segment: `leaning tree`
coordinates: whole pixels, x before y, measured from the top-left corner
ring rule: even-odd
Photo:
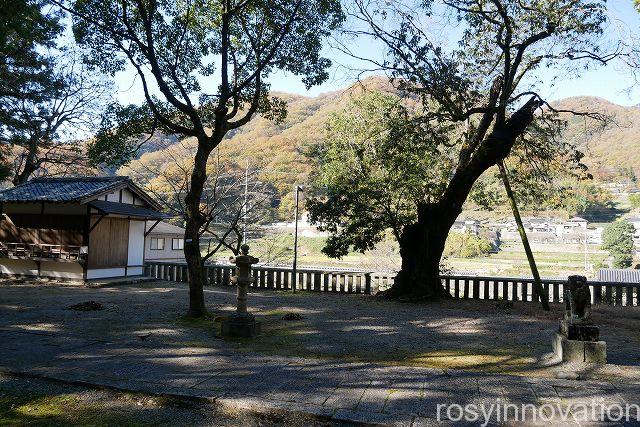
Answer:
[[[392,83],[409,98],[420,103],[422,109],[410,118],[416,127],[431,131],[449,127],[448,137],[443,143],[453,161],[445,183],[416,204],[415,221],[403,227],[400,242],[402,265],[390,294],[433,299],[444,294],[439,277],[439,265],[447,236],[474,184],[487,169],[504,161],[519,141],[525,150],[534,150],[541,135],[555,132],[558,122],[545,123],[544,118],[553,110],[538,90],[566,73],[578,73],[587,68],[619,60],[634,65],[636,53],[621,39],[608,35],[605,0],[486,0],[400,1],[354,0],[349,21],[357,23],[351,33],[358,37],[371,37],[384,46],[388,54],[379,60],[364,57],[345,44],[338,46],[348,54],[373,64],[373,68],[387,72]],[[376,239],[378,235],[372,233],[362,238]],[[588,111],[570,113],[591,115]]]
[[[268,76],[277,70],[301,77],[308,88],[325,80],[330,61],[320,55],[324,38],[343,21],[344,17],[339,0],[186,0],[77,0],[66,3],[62,0],[53,0],[73,15],[75,36],[79,43],[91,51],[88,61],[112,73],[132,68],[143,88],[146,102],[142,107],[134,106],[111,108],[91,149],[96,161],[115,162],[128,159],[138,146],[139,137],[159,129],[167,133],[196,138],[197,144],[184,203],[186,219],[184,251],[189,273],[190,316],[201,316],[206,313],[203,290],[205,280],[199,238],[207,217],[201,210],[201,200],[207,177],[207,163],[212,152],[222,141],[227,133],[243,126],[258,114],[274,119],[283,118],[287,108],[284,102],[269,96]]]

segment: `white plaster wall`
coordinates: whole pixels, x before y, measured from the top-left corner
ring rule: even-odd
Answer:
[[[0,274],[14,275],[18,275],[37,276],[38,271],[36,262],[30,260],[26,260],[6,259],[2,258],[4,259],[0,259]]]
[[[134,204],[137,206],[146,206],[146,204],[141,198],[136,196],[134,201],[135,194],[127,188],[122,188],[122,199],[121,203],[130,204]],[[120,190],[118,190],[113,192],[106,195],[100,197],[100,200],[105,200],[113,202],[120,202]]]
[[[78,263],[70,263],[50,261],[41,261],[41,277],[52,277],[83,280],[83,267]]]
[[[135,221],[131,220],[129,224],[128,258],[128,265],[135,266],[143,265],[144,261],[144,249],[145,239],[144,235],[145,229],[145,221]],[[132,273],[133,268],[132,271],[127,271],[128,275],[137,274],[142,274],[140,273]]]
[[[122,192],[122,203],[131,204],[133,203],[133,195],[131,191],[127,189],[123,189]]]
[[[61,278],[82,280],[83,276],[83,271],[82,266],[78,263],[70,263],[50,261],[41,261],[41,266],[40,277]],[[0,259],[0,274],[32,276],[38,276],[37,262],[30,260]]]
[[[116,192],[109,193],[107,196],[107,201],[114,202],[119,202],[119,191],[114,191]]]
[[[128,268],[127,273],[128,276],[139,276],[144,274],[144,267],[134,267],[132,268]]]
[[[172,247],[172,238],[183,238],[183,235],[157,234],[152,233],[147,236],[145,240],[145,260],[148,261],[160,260],[165,261],[185,261],[183,249],[173,250]],[[151,238],[165,238],[165,245],[164,250],[151,250]]]
[[[125,276],[125,268],[107,268],[103,269],[87,269],[87,279],[111,278],[116,277],[121,277]]]

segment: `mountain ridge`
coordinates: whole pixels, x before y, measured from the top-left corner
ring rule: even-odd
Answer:
[[[241,128],[229,134],[221,145],[221,151],[239,167],[243,168],[248,163],[252,170],[258,169],[261,180],[272,181],[282,196],[282,209],[290,209],[293,202],[292,190],[295,184],[305,182],[312,167],[311,162],[304,154],[305,149],[311,145],[322,141],[327,121],[330,115],[343,109],[352,97],[366,90],[379,90],[393,94],[399,94],[384,77],[370,77],[344,89],[324,93],[313,97],[283,92],[272,92],[287,101],[288,113],[283,123],[277,124],[258,116]],[[585,153],[584,163],[588,165],[591,172],[599,178],[607,179],[634,174],[640,177],[640,108],[621,106],[603,98],[588,96],[576,96],[552,102],[554,108],[578,111],[594,111],[613,116],[617,126],[602,128],[598,122],[580,116],[564,115],[568,125],[561,138],[575,145]],[[149,150],[117,173],[125,174],[143,169],[146,163],[161,164],[164,160],[162,144],[156,144],[156,150]],[[177,141],[166,139],[167,145],[175,145]]]

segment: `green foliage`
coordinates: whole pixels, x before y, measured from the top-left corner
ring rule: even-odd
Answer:
[[[610,252],[614,259],[613,264],[614,268],[627,268],[631,266],[633,258],[633,250],[634,246],[633,237],[635,230],[634,226],[626,220],[620,220],[606,226],[603,232],[603,243],[602,248]]]
[[[630,194],[629,197],[629,202],[630,202],[632,207],[635,208],[640,208],[640,193],[636,193],[634,194]]]
[[[564,197],[561,205],[571,214],[575,214],[579,215],[603,209],[610,209],[614,207],[612,194],[607,190],[593,184],[583,184],[574,186],[568,191],[564,191]]]
[[[0,65],[0,97],[29,95],[34,98],[40,98],[45,95],[44,91],[51,83],[50,74],[51,58],[45,54],[47,48],[55,46],[55,39],[61,31],[60,16],[45,0],[1,0],[0,5],[0,54],[2,58]]]
[[[37,102],[48,99],[52,90],[59,88],[59,82],[52,76],[53,60],[47,51],[55,46],[55,39],[61,31],[60,14],[49,6],[47,0],[1,0],[0,5],[0,84],[0,155],[0,181],[10,177],[9,154],[16,133],[26,132],[31,125],[16,114],[16,104]]]
[[[308,155],[315,160],[317,170],[312,174],[309,195],[306,205],[312,221],[331,234],[323,251],[329,256],[338,257],[346,255],[351,248],[361,252],[371,249],[384,238],[386,230],[391,229],[398,239],[404,226],[416,220],[416,204],[436,196],[443,191],[451,170],[451,162],[441,142],[447,135],[445,128],[428,126],[420,127],[413,124],[410,110],[395,97],[377,92],[371,92],[355,99],[342,111],[330,117],[324,142],[315,147]]]
[[[497,207],[505,203],[504,190],[501,191],[498,180],[480,179],[474,185],[469,197],[472,202],[482,209],[490,211],[494,210]]]
[[[528,211],[538,212],[550,209],[564,212],[567,216],[585,215],[599,216],[605,211],[615,208],[613,195],[605,188],[590,181],[568,179],[566,171],[546,171],[550,176],[542,178],[537,174],[530,174],[522,173],[525,168],[521,166],[521,170],[511,167],[509,175],[517,202],[521,209]],[[485,210],[492,210],[506,203],[502,181],[497,172],[480,179],[474,186],[470,199],[479,207]]]
[[[148,105],[138,106],[134,105],[124,106],[117,104],[111,104],[105,111],[102,117],[99,129],[92,141],[88,143],[87,153],[92,164],[97,165],[117,166],[128,163],[135,157],[141,145],[146,140],[141,137],[148,132],[152,134],[157,123]],[[171,130],[164,129],[168,134]]]
[[[606,262],[599,261],[593,264],[594,271],[598,271],[599,269],[608,268],[608,264],[604,263]]]
[[[301,77],[307,88],[320,83],[328,77],[326,70],[331,64],[329,60],[320,56],[323,39],[344,20],[339,0],[303,1],[229,1],[221,4],[203,0],[184,2],[165,0],[150,2],[135,2],[128,0],[75,0],[73,4],[73,31],[78,43],[89,51],[86,61],[111,74],[122,71],[128,63],[136,70],[145,90],[146,106],[113,106],[103,121],[102,130],[92,145],[90,153],[94,163],[122,164],[132,159],[147,136],[157,130],[175,135],[197,137],[203,152],[208,153],[219,144],[227,133],[243,126],[257,113],[280,124],[286,119],[286,103],[280,98],[269,95],[268,76],[277,69]],[[153,96],[152,83],[157,84],[158,96]]]
[[[445,245],[444,256],[448,257],[467,258],[473,258],[488,255],[493,249],[491,242],[487,239],[470,233],[454,233],[449,234]]]

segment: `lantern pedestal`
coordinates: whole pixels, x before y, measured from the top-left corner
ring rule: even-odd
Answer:
[[[261,330],[261,323],[256,321],[254,317],[251,313],[239,313],[237,312],[232,314],[226,319],[221,322],[221,334],[225,337],[243,337],[252,338],[260,334]]]
[[[237,308],[235,312],[222,321],[221,328],[221,335],[224,337],[239,337],[252,338],[258,335],[261,330],[261,324],[255,320],[255,316],[247,311],[247,299],[248,287],[253,281],[251,274],[251,266],[259,261],[258,258],[253,257],[248,254],[249,248],[246,244],[241,246],[241,254],[235,257],[231,257],[230,261],[236,265],[236,274],[231,278],[231,282],[237,286]]]

